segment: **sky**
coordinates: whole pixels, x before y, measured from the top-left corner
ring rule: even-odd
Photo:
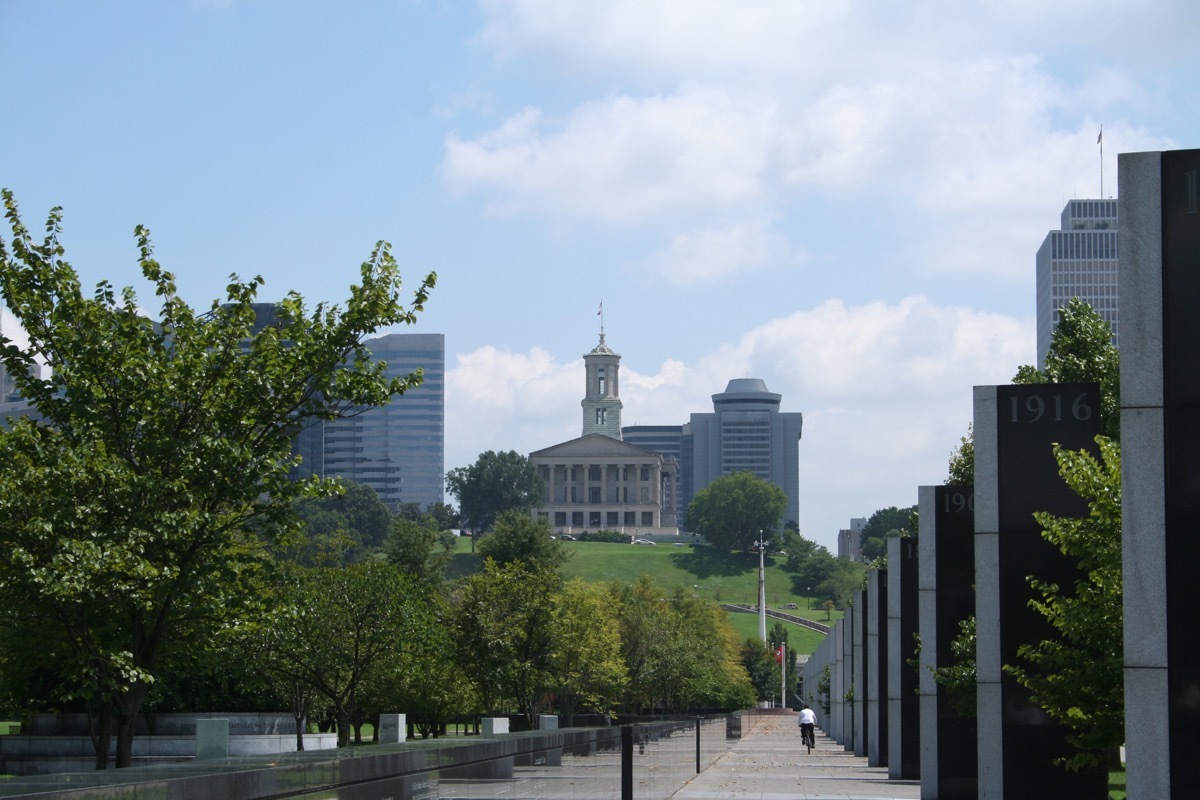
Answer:
[[[799,448],[801,533],[835,551],[838,529],[881,508],[916,504],[917,486],[943,483],[950,455],[969,428],[973,386],[1007,383],[1021,364],[1035,363],[1034,257],[1068,199],[1116,196],[1118,153],[1197,147],[1200,133],[1196,0],[1009,0],[1005,2],[820,0],[588,0],[309,2],[305,0],[0,0],[4,122],[0,129],[0,185],[14,191],[27,227],[38,232],[52,206],[63,207],[66,254],[87,288],[102,280],[137,289],[152,312],[154,298],[138,269],[134,226],[150,228],[158,260],[177,276],[181,297],[201,309],[222,298],[230,275],[264,277],[264,302],[298,290],[309,302],[343,303],[377,240],[390,242],[409,287],[434,270],[438,284],[416,325],[397,331],[446,334],[446,469],[469,465],[485,450],[531,452],[582,434],[583,361],[601,334],[620,356],[623,424],[678,424],[707,411],[731,378],[758,377],[805,421]]]

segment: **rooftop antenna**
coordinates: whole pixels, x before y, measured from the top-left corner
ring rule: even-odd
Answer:
[[[1103,150],[1103,143],[1102,139],[1103,133],[1103,127],[1101,123],[1097,144],[1099,145],[1100,167],[1100,198],[1104,200],[1104,181],[1103,177],[1104,173]]]
[[[597,314],[600,318],[600,340],[603,341],[605,336],[604,330],[603,313],[603,303],[601,300]]]

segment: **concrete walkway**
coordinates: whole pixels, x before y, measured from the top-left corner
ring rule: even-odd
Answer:
[[[857,757],[817,730],[817,748],[809,755],[801,744],[797,714],[746,715],[743,719],[742,737],[731,749],[674,795],[674,800],[708,800],[732,798],[815,800],[918,800],[920,796],[919,780],[889,780],[887,767],[868,767],[866,757]]]

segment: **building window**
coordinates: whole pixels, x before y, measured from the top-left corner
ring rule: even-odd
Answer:
[[[591,487],[589,490],[589,503],[594,505],[601,503],[600,488],[598,487]]]
[[[644,527],[654,527],[654,516],[653,512],[642,512],[642,521],[641,525]]]
[[[600,425],[605,424],[606,420],[606,409],[602,408],[597,408],[595,414],[595,420],[596,424]]]
[[[601,526],[601,512],[597,511],[589,512],[589,527],[598,528]]]
[[[614,527],[618,525],[618,512],[612,511],[606,513],[606,525],[609,527]]]
[[[605,369],[601,366],[598,370],[598,395],[602,397],[606,396],[606,382]]]
[[[567,517],[566,512],[559,511],[554,513],[554,525],[557,527],[562,527],[566,525],[566,521]]]
[[[641,502],[646,503],[650,502],[650,498],[649,487],[641,487]]]
[[[597,466],[589,467],[589,472],[588,479],[591,481],[597,481],[601,480],[601,467]]]
[[[650,471],[649,467],[642,466],[640,474],[640,479],[643,481],[648,481],[650,478]]]
[[[632,511],[624,512],[624,524],[628,526],[632,526],[636,525],[636,512]]]
[[[572,512],[572,525],[575,527],[583,527],[583,511],[578,511],[576,512]]]
[[[577,491],[577,487],[571,487],[570,492],[570,501],[574,503],[574,502],[578,502]]]

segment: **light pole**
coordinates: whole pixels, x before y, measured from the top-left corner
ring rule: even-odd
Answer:
[[[766,547],[766,543],[763,539],[762,531],[760,529],[759,534],[759,540],[755,543],[758,549],[759,561],[758,601],[759,609],[759,632],[761,640],[766,642],[767,638],[766,629],[765,587],[764,552]]]

